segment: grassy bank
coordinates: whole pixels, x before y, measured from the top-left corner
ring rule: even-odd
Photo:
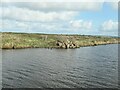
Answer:
[[[14,33],[8,32],[10,33],[3,32],[5,33],[1,33],[2,37],[2,43],[1,48],[4,49],[25,48],[67,48],[62,45],[66,45],[66,47],[69,43],[69,46],[73,47],[74,45],[74,48],[85,46],[92,46],[104,44],[111,44],[118,43],[118,38],[113,37],[97,36],[80,35],[65,35],[49,34],[34,34],[28,33],[30,34],[26,33]]]

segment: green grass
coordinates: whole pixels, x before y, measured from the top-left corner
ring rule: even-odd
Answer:
[[[97,36],[81,35],[65,35],[49,34],[41,34],[25,33],[15,33],[7,32],[3,32],[1,37],[2,39],[2,43],[1,48],[5,49],[20,48],[50,48],[48,47],[52,48],[56,48],[57,46],[56,47],[56,43],[59,39],[59,41],[63,41],[66,42],[66,40],[72,41],[73,42],[77,44],[79,46],[77,47],[87,46],[91,46],[105,44],[109,44],[118,43],[119,39],[120,40],[119,38],[111,37],[101,36]]]

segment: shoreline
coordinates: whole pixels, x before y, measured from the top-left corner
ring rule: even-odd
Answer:
[[[2,39],[2,44],[0,48],[3,49],[17,49],[34,48],[46,48],[51,49],[53,48],[60,49],[58,48],[63,49],[73,49],[82,47],[91,46],[105,45],[110,44],[120,44],[120,38],[116,37],[100,36],[81,35],[66,35],[50,34],[42,34],[26,33],[16,33],[8,32],[10,33],[5,32],[3,33],[1,33]]]
[[[0,48],[3,50],[13,50],[17,49],[15,50],[20,49],[31,49],[37,48],[41,49],[39,48],[44,49],[64,49],[66,48],[53,47],[23,47],[21,48]],[[81,46],[76,48],[67,48],[70,49],[75,49],[85,47],[92,47],[105,45],[118,44],[120,44],[120,43],[110,43],[108,44],[109,43],[105,44],[92,45]]]
[[[11,48],[1,48],[1,50],[12,50],[25,49],[36,49],[34,48],[38,49],[36,48],[43,49],[65,49],[63,48],[50,47],[25,47],[23,48],[13,48],[15,49]],[[118,44],[120,44],[120,43],[112,43],[108,44],[104,44],[94,45],[88,45],[79,47],[77,48],[90,47],[94,47],[107,45]],[[78,49],[76,48],[68,48],[71,49]]]

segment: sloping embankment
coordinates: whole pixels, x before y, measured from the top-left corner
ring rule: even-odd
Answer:
[[[2,41],[2,43],[1,48],[4,49],[9,49],[26,48],[66,48],[64,49],[71,48],[78,48],[84,46],[93,46],[105,44],[111,44],[120,43],[120,38],[110,37],[100,36],[96,36],[80,35],[65,35],[49,34],[34,34],[28,33],[30,34],[26,33],[12,33],[8,32],[10,33],[3,32],[5,33],[1,33]]]

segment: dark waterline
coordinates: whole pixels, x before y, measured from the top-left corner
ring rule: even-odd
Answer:
[[[84,47],[76,49],[41,49],[43,48],[27,49],[7,50],[2,50],[2,70],[3,68],[2,75],[2,86],[6,88],[12,88],[10,87],[17,88],[48,88],[46,87],[53,88],[81,88],[79,87],[86,88],[116,88],[118,85],[118,45],[116,44],[112,44],[110,45],[106,45],[91,47]]]

